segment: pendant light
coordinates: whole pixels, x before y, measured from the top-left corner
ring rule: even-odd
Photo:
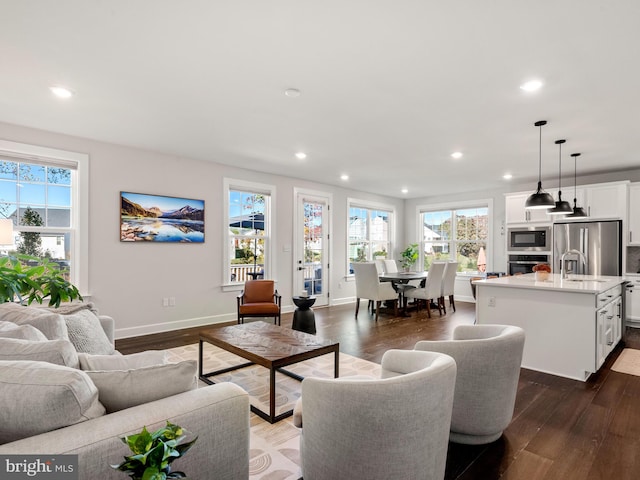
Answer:
[[[580,153],[574,153],[570,155],[574,158],[574,202],[573,213],[569,214],[564,218],[577,219],[587,218],[587,215],[582,207],[577,207],[577,157],[581,155]]]
[[[554,141],[559,147],[559,166],[558,189],[558,201],[555,202],[555,207],[551,209],[546,212],[550,215],[562,215],[571,214],[573,211],[569,202],[562,200],[561,195],[561,154],[562,144],[566,142],[566,140],[563,139],[559,140]]]
[[[543,121],[537,121],[534,125],[540,128],[539,155],[539,178],[536,192],[530,195],[525,202],[525,209],[546,209],[555,206],[555,202],[552,196],[548,193],[542,190],[541,175],[541,127],[547,124],[547,121],[541,120]]]

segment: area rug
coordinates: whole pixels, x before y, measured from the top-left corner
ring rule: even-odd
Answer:
[[[611,368],[611,370],[623,373],[640,376],[640,350],[624,348],[616,360]]]
[[[250,480],[298,480],[301,476],[299,446],[299,432],[289,417],[272,425],[251,412],[250,447]],[[251,366],[211,378],[216,382],[230,381],[241,386],[249,393],[251,403],[264,411],[268,411],[269,393],[269,370],[260,366]],[[300,382],[282,374],[276,374],[276,414],[292,409],[300,394]],[[288,370],[304,377],[310,376],[332,378],[334,369],[332,353],[287,367]],[[205,372],[217,370],[247,362],[244,359],[209,344],[204,344],[203,360]],[[340,352],[339,369],[340,377],[355,375],[368,375],[379,379],[380,365],[345,354]],[[169,362],[189,359],[198,360],[198,343],[169,349]],[[200,381],[201,388],[207,386]]]

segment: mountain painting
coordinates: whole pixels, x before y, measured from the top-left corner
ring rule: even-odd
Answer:
[[[120,192],[121,210],[120,241],[125,242],[163,242],[204,243],[204,200],[199,200],[126,192]]]

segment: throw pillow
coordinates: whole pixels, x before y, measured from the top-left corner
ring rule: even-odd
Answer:
[[[50,340],[63,339],[67,340],[69,339],[66,325],[61,315],[47,310],[34,307],[25,306],[9,302],[0,304],[0,320],[9,321],[21,325],[31,325],[39,330]]]
[[[103,370],[107,371],[112,370],[128,370],[157,365],[161,365],[167,363],[167,352],[158,350],[150,350],[148,351],[126,355],[94,355],[83,353],[78,353],[80,368],[87,371],[92,370]]]
[[[18,325],[12,322],[0,321],[0,338],[12,338],[36,341],[46,341],[47,337],[38,329],[30,325]]]
[[[100,401],[109,413],[156,400],[197,388],[197,379],[196,375],[197,363],[194,359],[177,363],[170,363],[127,370],[99,371],[90,371],[86,372],[98,389]]]
[[[70,340],[78,352],[100,355],[111,355],[115,353],[115,349],[101,325],[98,317],[90,309],[82,309],[70,314],[66,314],[62,315],[68,331],[68,335]]]
[[[86,373],[76,369],[44,362],[28,361],[0,361],[0,426],[0,444],[43,433],[104,415],[105,410],[98,400],[98,391]]]
[[[0,338],[0,360],[7,361],[39,361],[76,368],[79,368],[78,356],[72,344],[67,340],[56,340],[32,341],[20,339],[6,338]]]

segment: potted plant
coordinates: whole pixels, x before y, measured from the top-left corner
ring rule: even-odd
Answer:
[[[175,460],[186,454],[196,441],[197,437],[189,442],[181,443],[185,437],[183,429],[179,426],[167,421],[167,425],[150,434],[144,426],[140,433],[121,438],[123,442],[128,445],[133,455],[125,456],[125,460],[118,465],[110,465],[115,469],[125,472],[134,480],[163,480],[175,478],[186,478],[185,472],[171,472],[170,464]]]
[[[401,261],[403,268],[407,271],[416,263],[419,257],[418,243],[413,243],[408,246],[405,250],[401,252]]]
[[[34,301],[41,304],[44,298],[49,297],[49,306],[59,307],[61,302],[65,301],[82,300],[82,296],[76,287],[65,278],[66,270],[62,270],[57,263],[51,262],[46,258],[40,258],[23,254],[17,254],[0,258],[0,303],[13,302],[30,305]]]

